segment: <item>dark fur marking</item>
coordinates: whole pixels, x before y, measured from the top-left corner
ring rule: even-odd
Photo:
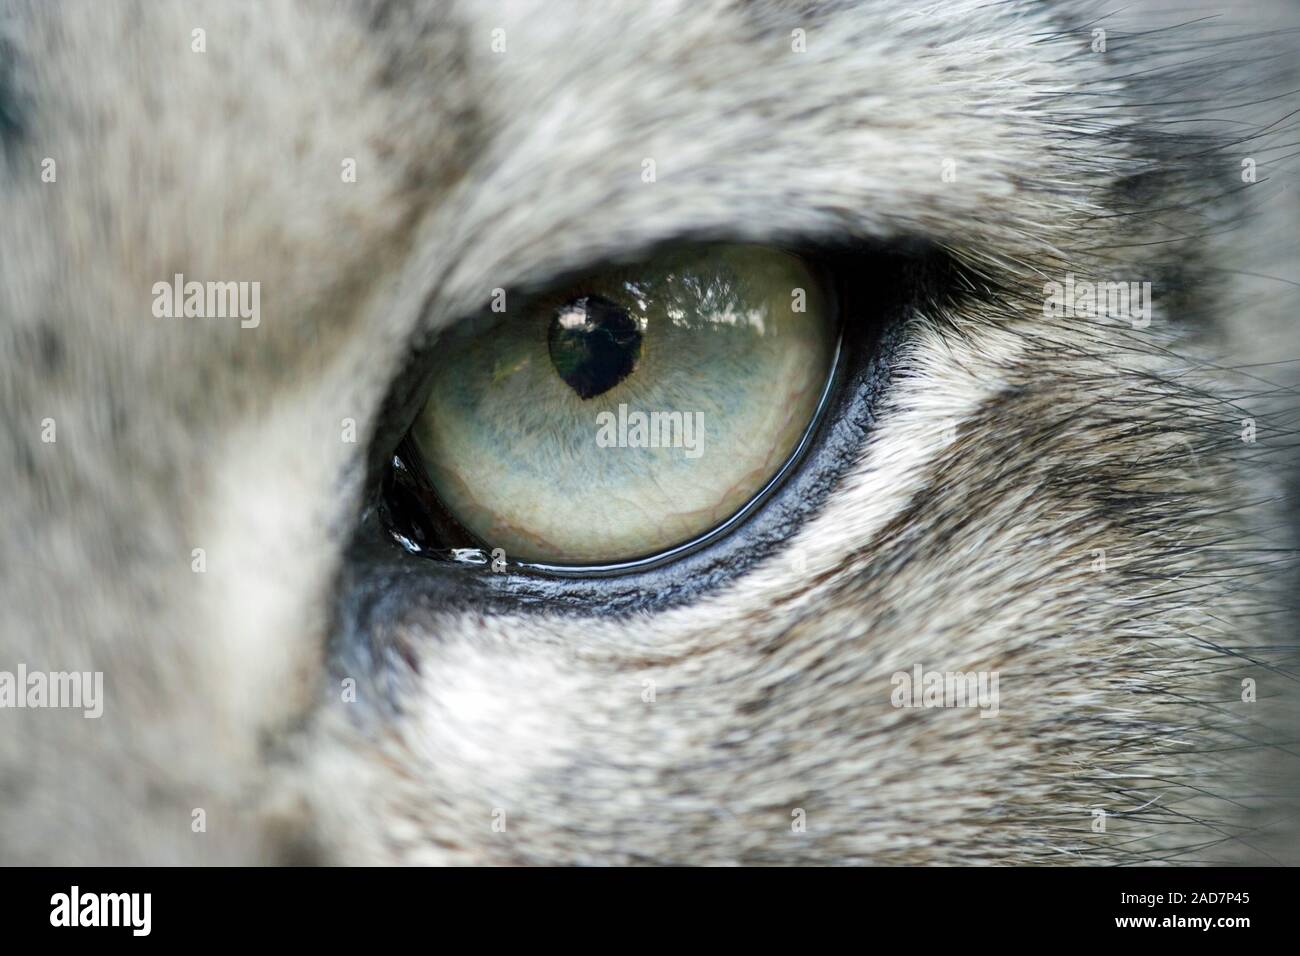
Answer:
[[[14,43],[0,36],[0,149],[10,162],[15,162],[19,147],[26,141],[27,133],[25,98],[19,87],[17,72],[18,52]]]

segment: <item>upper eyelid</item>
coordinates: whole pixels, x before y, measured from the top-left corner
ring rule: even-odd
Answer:
[[[660,232],[606,237],[601,241],[530,261],[498,262],[492,255],[484,255],[471,272],[482,278],[472,283],[459,273],[468,254],[457,255],[450,277],[439,266],[440,251],[425,249],[406,267],[407,283],[425,285],[409,340],[417,344],[429,343],[442,331],[470,319],[488,307],[496,289],[504,290],[508,305],[540,295],[590,273],[621,264],[653,257],[658,249],[684,244],[745,243],[774,247],[799,255],[845,252],[866,248],[889,252],[903,259],[943,258],[951,261],[941,240],[909,230],[887,230],[878,234],[847,231],[831,222],[821,228],[766,228],[760,231],[726,222],[704,229],[666,229]],[[507,321],[513,310],[508,307],[504,315]]]

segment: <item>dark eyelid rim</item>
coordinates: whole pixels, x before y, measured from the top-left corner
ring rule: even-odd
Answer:
[[[628,560],[586,564],[574,564],[506,559],[506,565],[512,570],[523,574],[584,579],[621,576],[651,570],[679,560],[725,537],[762,507],[772,494],[799,465],[810,445],[845,374],[844,324],[838,284],[832,271],[819,262],[798,251],[777,246],[780,250],[796,257],[815,274],[827,301],[828,320],[834,326],[835,344],[816,406],[795,447],[768,481],[733,514],[704,533],[665,550]],[[465,529],[440,501],[414,450],[414,444],[408,436],[403,438],[393,459],[393,465],[410,473],[410,495],[418,499],[427,512],[428,522],[447,544],[443,548],[422,548],[408,533],[394,532],[408,550],[434,558],[481,566],[488,563],[492,545]],[[470,552],[462,557],[455,556],[461,552]]]
[[[882,398],[899,369],[917,309],[964,298],[959,271],[944,248],[919,240],[891,242],[886,249],[876,244],[779,244],[824,268],[835,280],[841,332],[839,364],[844,380],[832,384],[828,404],[801,455],[760,506],[752,509],[726,534],[715,537],[691,553],[648,567],[612,575],[561,575],[524,571],[513,565],[501,573],[489,571],[485,554],[470,565],[413,553],[395,541],[381,515],[381,471],[372,474],[367,502],[349,547],[341,586],[350,600],[377,601],[393,613],[435,604],[449,611],[480,613],[525,613],[538,610],[583,617],[659,611],[694,600],[723,586],[778,550],[818,510],[859,457]],[[414,416],[413,410],[373,458],[386,470],[394,449]],[[410,396],[409,381],[401,393]]]

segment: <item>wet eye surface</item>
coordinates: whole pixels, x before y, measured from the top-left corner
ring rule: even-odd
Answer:
[[[509,301],[506,313],[473,317],[444,334],[431,350],[430,389],[404,444],[404,465],[426,478],[444,523],[466,534],[478,547],[503,549],[512,561],[567,567],[606,566],[652,558],[716,533],[780,478],[811,430],[828,390],[839,342],[835,297],[817,268],[787,251],[752,245],[676,246],[638,262],[610,267],[534,296]]]

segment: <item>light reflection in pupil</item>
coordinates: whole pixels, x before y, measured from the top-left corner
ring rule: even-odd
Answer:
[[[549,354],[557,373],[584,401],[610,390],[634,371],[640,356],[642,335],[635,319],[621,306],[599,295],[586,295],[574,299],[558,308],[550,324],[548,335]]]

